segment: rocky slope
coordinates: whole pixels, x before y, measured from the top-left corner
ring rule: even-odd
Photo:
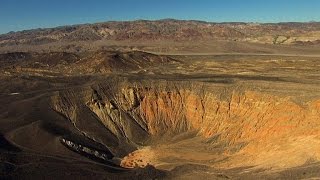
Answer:
[[[230,90],[230,93],[222,94],[219,88],[210,89],[200,84],[171,83],[157,82],[158,85],[134,83],[121,83],[114,85],[100,84],[89,89],[77,92],[71,91],[61,92],[52,98],[52,107],[72,122],[79,131],[107,146],[116,157],[122,157],[135,150],[146,146],[147,150],[140,150],[135,154],[130,154],[121,165],[125,167],[133,167],[140,164],[143,168],[149,163],[161,167],[163,161],[167,162],[175,158],[188,158],[171,149],[173,137],[188,133],[192,135],[177,141],[185,141],[198,137],[202,138],[202,143],[197,144],[193,139],[188,146],[192,152],[195,145],[210,148],[219,147],[219,151],[210,154],[216,154],[215,161],[211,162],[202,161],[202,163],[211,166],[225,168],[251,166],[258,168],[286,168],[299,166],[311,160],[317,161],[320,157],[316,150],[320,145],[319,123],[320,107],[318,99],[307,102],[303,106],[292,101],[288,98],[275,96],[258,92]],[[97,121],[101,123],[105,129],[104,136],[99,135],[96,131],[92,131]],[[202,158],[207,159],[202,155],[190,158],[189,162],[195,162]],[[158,153],[162,151],[168,151],[168,154]],[[201,153],[200,147],[198,153]]]

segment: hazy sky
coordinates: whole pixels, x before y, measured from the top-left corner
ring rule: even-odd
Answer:
[[[100,22],[112,20],[159,19],[167,18],[200,20],[216,22],[236,21],[253,22],[273,22],[296,21],[320,21],[320,0],[112,0],[19,0],[0,0],[0,33],[5,33],[11,31],[43,27],[53,27],[61,25]]]

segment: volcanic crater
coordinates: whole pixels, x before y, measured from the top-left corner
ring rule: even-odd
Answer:
[[[82,89],[62,91],[51,97],[51,104],[53,109],[61,114],[73,124],[76,129],[89,139],[105,147],[104,153],[94,152],[83,150],[77,151],[87,153],[116,165],[128,168],[144,167],[151,165],[163,170],[171,171],[184,165],[189,164],[211,168],[227,169],[245,167],[250,167],[254,170],[263,169],[278,169],[294,167],[317,160],[320,154],[316,153],[320,144],[318,131],[312,127],[319,127],[320,104],[319,100],[308,102],[302,105],[286,98],[232,86],[226,88],[203,83],[174,82],[158,81],[132,82],[124,80],[114,80]],[[62,142],[79,143],[70,136],[63,138]],[[72,148],[78,148],[78,146],[68,145]]]

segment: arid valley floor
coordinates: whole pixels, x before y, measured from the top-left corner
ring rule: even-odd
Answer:
[[[320,179],[320,36],[320,23],[290,24],[217,24],[194,21],[161,20],[157,21],[111,22],[103,24],[84,25],[26,31],[0,35],[0,179],[220,179]]]

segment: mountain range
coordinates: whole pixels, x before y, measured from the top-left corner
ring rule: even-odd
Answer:
[[[100,48],[107,45],[109,47],[116,44],[122,43],[121,45],[134,43],[140,45],[147,43],[160,43],[169,41],[174,43],[195,42],[221,41],[234,42],[245,42],[272,45],[316,45],[320,44],[320,23],[316,22],[296,23],[297,22],[277,23],[243,23],[239,22],[221,23],[216,23],[200,21],[165,19],[153,21],[143,20],[117,22],[113,21],[100,23],[65,26],[51,28],[27,30],[16,32],[12,32],[0,35],[0,51],[21,50],[31,46],[43,47],[39,49],[47,49],[42,46],[50,45],[55,47],[59,46],[65,49],[70,49],[74,51],[78,51],[86,45],[82,44],[90,43],[92,46]]]

